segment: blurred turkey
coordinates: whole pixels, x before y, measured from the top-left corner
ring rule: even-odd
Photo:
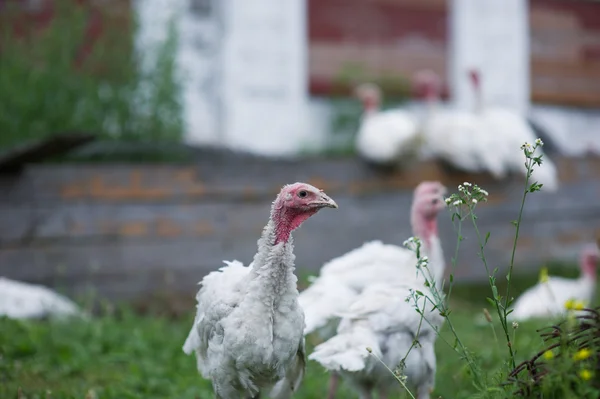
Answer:
[[[6,316],[13,319],[33,319],[50,317],[55,318],[61,318],[73,316],[83,316],[85,315],[74,302],[41,285],[35,285],[0,277],[0,316]]]
[[[590,304],[594,298],[596,287],[596,270],[600,255],[599,249],[595,246],[588,246],[582,250],[579,264],[581,271],[579,279],[570,279],[552,276],[525,291],[514,303],[514,311],[508,316],[512,320],[520,321],[535,318],[549,318],[564,315],[566,309],[564,304],[569,300],[580,301],[586,306]]]
[[[424,98],[427,106],[419,127],[424,136],[425,144],[424,156],[437,158],[454,168],[471,173],[479,173],[486,172],[497,178],[502,178],[506,173],[501,159],[494,154],[491,146],[494,141],[493,135],[484,129],[484,125],[479,117],[471,112],[457,110],[441,109],[440,102],[442,85],[439,76],[431,70],[421,70],[414,76],[415,86],[420,97]]]
[[[299,301],[305,313],[305,335],[318,330],[322,338],[328,338],[333,334],[337,325],[337,314],[344,311],[362,290],[374,282],[384,282],[390,279],[411,280],[424,278],[421,274],[417,275],[415,268],[416,258],[413,252],[401,246],[381,243],[378,239],[367,243],[337,258],[331,260],[322,266],[319,276],[312,279],[312,284],[300,294]],[[411,208],[411,222],[413,234],[423,240],[424,250],[430,261],[430,268],[434,280],[441,283],[444,267],[443,253],[437,229],[437,215],[445,206],[443,195],[447,192],[442,183],[425,181],[416,187]]]
[[[371,399],[373,391],[377,391],[380,397],[386,397],[388,392],[403,390],[393,374],[381,364],[380,360],[393,370],[397,365],[404,364],[402,374],[407,377],[407,384],[416,394],[417,399],[429,399],[435,383],[436,361],[435,350],[436,332],[443,324],[444,319],[429,301],[422,297],[418,298],[418,307],[423,311],[425,320],[421,322],[421,317],[415,308],[414,300],[409,298],[417,290],[433,299],[430,289],[418,283],[403,284],[399,281],[393,281],[388,284],[380,283],[367,287],[343,315],[336,335],[315,348],[309,359],[316,361],[328,370],[338,373],[349,380],[358,389],[360,399]],[[415,338],[420,343],[412,348]],[[377,357],[372,356],[367,348]]]
[[[272,205],[271,216],[258,241],[258,250],[251,265],[246,267],[238,261],[226,262],[226,266],[205,276],[197,296],[197,311],[193,325],[182,349],[187,355],[195,351],[198,369],[205,378],[211,379],[217,399],[241,399],[258,398],[262,393],[270,391],[270,397],[278,399],[290,398],[297,390],[303,378],[305,361],[304,326],[304,314],[298,303],[297,278],[294,273],[294,261],[292,232],[306,220],[324,207],[337,208],[337,204],[320,190],[306,183],[297,183],[284,186]]]
[[[359,155],[369,163],[380,167],[391,168],[400,167],[415,159],[421,142],[415,117],[409,111],[397,109],[381,111],[382,91],[376,84],[366,83],[358,86],[355,90],[355,94],[361,101],[363,105],[363,113],[355,141],[356,149]]]
[[[491,141],[487,145],[486,155],[502,159],[502,164],[506,171],[516,172],[524,175],[528,172],[524,166],[525,157],[520,147],[526,142],[532,144],[538,138],[535,131],[527,120],[514,112],[503,108],[485,106],[481,86],[480,72],[474,69],[469,72],[470,79],[476,94],[476,113],[480,117],[486,132],[485,137],[491,137]],[[542,165],[535,168],[533,174],[532,179],[544,185],[543,190],[553,192],[557,190],[559,184],[556,166],[545,154]],[[536,155],[543,154],[542,148],[538,148]]]
[[[396,245],[384,244],[380,241],[371,241],[362,246],[326,263],[321,269],[320,276],[313,280],[312,285],[300,294],[299,302],[305,313],[306,328],[305,334],[317,331],[323,340],[335,335],[340,315],[346,312],[363,291],[374,284],[396,282],[404,284],[411,282],[420,290],[424,285],[423,271],[418,274],[415,267],[417,260],[414,252]],[[440,182],[421,182],[415,190],[411,211],[411,223],[414,235],[423,241],[423,251],[429,258],[429,273],[428,280],[434,280],[437,287],[441,287],[445,265],[437,228],[437,215],[445,206],[443,196],[447,191]],[[337,389],[338,377],[334,370],[330,381],[329,398],[333,398]]]

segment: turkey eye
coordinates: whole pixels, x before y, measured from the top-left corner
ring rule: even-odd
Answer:
[[[433,203],[434,205],[438,203],[438,199],[433,199],[432,201],[432,205]]]
[[[307,191],[303,190],[299,192],[298,195],[300,198],[304,198],[308,195]]]

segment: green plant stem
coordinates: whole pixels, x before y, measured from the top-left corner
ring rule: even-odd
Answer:
[[[455,351],[459,354],[462,355],[467,362],[474,376],[476,376],[478,381],[481,381],[478,369],[476,367],[474,361],[471,357],[466,347],[460,338],[450,319],[449,312],[444,299],[440,297],[436,287],[434,285],[432,292],[437,303],[433,302],[429,297],[425,296],[426,300],[429,300],[442,314],[457,342],[462,352],[459,351],[452,345],[444,339],[444,342]],[[421,313],[421,319],[425,319],[428,324],[434,329],[440,338],[439,330],[434,326]]]
[[[394,371],[389,368],[386,363],[373,353],[369,352],[371,356],[375,357],[388,371],[394,375],[394,377],[402,386],[408,393],[412,399],[416,399],[415,397],[406,385],[402,380],[402,379],[397,376],[394,372]]]
[[[496,284],[491,282],[493,277],[490,272],[486,257],[484,253],[485,243],[482,241],[480,232],[476,222],[475,215],[471,210],[470,214],[472,223],[475,230],[480,250],[480,257],[485,267],[487,273],[490,279],[490,286],[492,289],[492,296],[506,338],[512,367],[516,368],[516,363],[509,332],[506,312],[502,304],[497,295],[494,294],[497,290]]]
[[[513,270],[516,251],[520,230],[520,226],[522,218],[524,207],[529,189],[528,189],[530,177],[532,172],[532,160],[528,157],[527,168],[527,172],[525,184],[525,190],[522,197],[521,203],[516,225],[516,231],[512,249],[511,258],[509,266],[507,286],[504,307],[504,313],[506,319],[510,298],[510,291],[512,279],[512,274]]]
[[[452,268],[451,275],[456,269],[457,260],[461,241],[462,241],[462,215],[459,213],[457,213],[459,220],[458,226],[456,232],[457,236],[457,240],[455,248],[454,256],[451,263]],[[450,282],[446,301],[449,301],[452,293],[453,286],[453,282],[454,281]]]
[[[420,335],[420,331],[422,326],[422,324],[424,317],[424,312],[427,303],[425,299],[423,306],[423,308],[420,313],[420,318],[416,334],[416,337],[414,338],[410,348],[409,349],[406,354],[403,358],[401,362],[403,364],[405,364],[405,362],[413,348],[418,344],[420,345],[421,344],[417,341]],[[415,304],[418,305],[418,303]]]

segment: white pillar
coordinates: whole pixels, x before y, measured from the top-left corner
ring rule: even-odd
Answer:
[[[528,0],[452,0],[450,16],[450,51],[449,78],[453,103],[457,108],[472,110],[475,104],[473,91],[467,76],[467,69],[474,67],[481,71],[483,96],[486,105],[507,107],[521,113],[526,113],[530,105],[530,82],[529,17]]]
[[[168,38],[168,23],[174,19],[178,36],[178,46],[176,58],[177,74],[181,89],[181,99],[183,103],[184,140],[190,144],[219,143],[220,123],[220,57],[221,37],[219,0],[135,0],[134,7],[139,23],[136,39],[137,52],[142,56],[142,68],[148,70],[156,64],[157,48]]]
[[[267,155],[287,155],[296,153],[308,138],[307,125],[307,45],[305,0],[223,0],[225,35],[223,43],[222,75],[223,89],[223,123],[225,142],[230,147]]]
[[[222,119],[222,88],[221,73],[223,29],[223,20],[221,0],[184,0],[185,6],[179,20],[179,41],[178,64],[182,79],[185,127],[185,140],[191,144],[223,144]]]

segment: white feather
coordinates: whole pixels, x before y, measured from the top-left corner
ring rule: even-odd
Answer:
[[[272,399],[286,399],[299,389],[305,370],[304,314],[298,303],[297,278],[294,273],[293,239],[288,235],[287,241],[277,242],[279,237],[273,217],[275,213],[287,209],[280,201],[295,201],[290,194],[282,192],[271,208],[271,217],[258,242],[258,250],[251,265],[247,268],[237,261],[229,262],[218,271],[213,272],[204,277],[197,295],[197,311],[192,328],[183,346],[184,353],[196,352],[197,368],[205,378],[211,379],[217,399],[246,399],[253,398],[262,393],[270,392]],[[336,204],[317,188],[301,183],[329,204]]]
[[[330,261],[323,266],[319,277],[306,289],[300,295],[299,300],[300,306],[305,310],[305,335],[318,330],[323,339],[331,336],[337,324],[339,313],[345,311],[349,306],[366,287],[379,282],[396,281],[407,283],[413,281],[423,284],[425,280],[423,273],[417,273],[416,267],[417,259],[414,252],[400,246],[385,244],[380,241],[373,241],[364,244],[360,247]],[[430,255],[430,271],[439,279],[443,273],[443,256],[438,238],[434,238],[435,253]]]
[[[363,115],[355,143],[357,151],[361,156],[370,161],[379,164],[392,164],[400,162],[404,156],[414,151],[418,137],[418,127],[415,118],[409,112],[401,110],[388,110],[380,112],[368,112]]]
[[[429,304],[425,309],[425,321],[421,322],[421,317],[417,312],[412,301],[407,302],[406,298],[411,295],[411,289],[418,289],[423,292],[428,292],[426,288],[409,284],[375,284],[365,289],[345,313],[340,322],[337,335],[317,346],[309,358],[320,363],[326,369],[339,372],[348,378],[364,392],[369,391],[369,387],[374,386],[378,389],[398,389],[398,384],[394,377],[380,362],[378,358],[391,368],[395,369],[406,356],[404,373],[407,377],[409,384],[417,388],[420,399],[429,397],[429,390],[433,387],[436,368],[434,346],[436,335],[435,328],[440,328],[444,320]],[[413,341],[417,336],[420,344],[409,351]],[[418,301],[421,308],[424,304],[424,297]],[[371,350],[374,356],[368,353],[367,348]]]
[[[15,319],[24,319],[39,318],[48,316],[52,317],[85,316],[75,303],[65,297],[60,295],[45,287],[12,280],[0,276],[0,316],[5,316]]]
[[[509,316],[510,319],[520,321],[535,318],[551,318],[565,315],[566,310],[565,303],[570,299],[583,302],[587,306],[592,300],[595,292],[596,280],[583,276],[578,279],[571,279],[556,277],[549,277],[548,281],[544,283],[539,283],[525,291],[517,300],[514,304],[514,310]]]
[[[537,138],[533,130],[529,125],[526,120],[515,113],[505,109],[499,108],[486,108],[481,113],[481,117],[487,131],[495,137],[499,138],[495,144],[487,149],[486,154],[501,154],[505,165],[506,169],[512,171],[525,175],[527,171],[524,165],[525,159],[521,146],[525,143],[533,144]],[[543,162],[541,166],[535,166],[532,180],[544,184],[543,191],[555,192],[559,187],[558,173],[555,165],[547,155],[543,155]],[[542,148],[537,149],[535,156],[544,154]]]

